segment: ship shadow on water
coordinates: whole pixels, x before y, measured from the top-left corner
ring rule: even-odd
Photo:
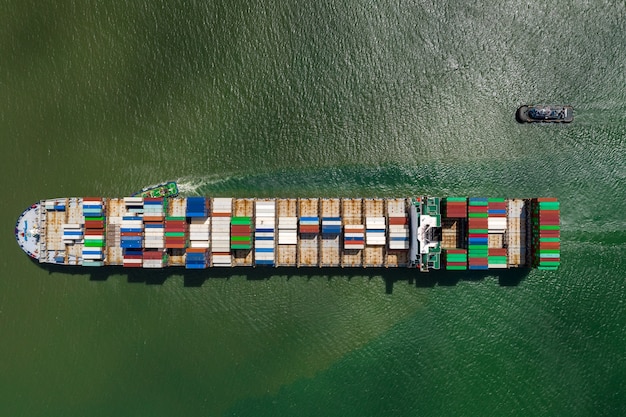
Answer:
[[[201,270],[193,270],[178,268],[150,269],[131,269],[120,266],[110,266],[102,268],[90,268],[62,266],[33,262],[50,273],[78,275],[89,275],[90,281],[107,281],[110,276],[126,276],[127,283],[139,283],[149,285],[163,285],[168,278],[182,278],[184,287],[201,287],[206,281],[214,279],[228,280],[235,277],[242,277],[248,281],[266,281],[272,279],[284,279],[288,281],[295,278],[308,280],[321,279],[331,280],[336,279],[357,279],[382,280],[386,294],[392,294],[395,285],[405,283],[420,288],[432,288],[437,286],[452,287],[464,281],[475,282],[496,278],[500,286],[507,287],[518,286],[531,270],[526,268],[480,271],[433,271],[423,274],[416,269],[402,268],[343,268],[333,267],[327,268],[263,267],[213,268]]]

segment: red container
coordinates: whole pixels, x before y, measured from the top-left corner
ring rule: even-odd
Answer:
[[[84,233],[86,235],[103,235],[104,233],[104,229],[86,229]]]
[[[556,230],[543,230],[539,235],[539,237],[554,238],[559,238],[560,236],[560,231]]]
[[[130,268],[142,268],[142,264],[140,263],[123,263],[123,267]]]
[[[403,225],[407,224],[407,217],[405,216],[403,217],[389,217],[389,225]],[[304,227],[311,227],[309,226],[301,226],[301,228]]]
[[[468,260],[470,265],[477,265],[484,266],[488,265],[488,258],[473,258],[469,257]]]
[[[307,225],[303,226],[300,226],[300,233],[319,233],[319,226]]]
[[[158,259],[158,260],[162,259],[163,255],[163,253],[158,251],[144,251],[143,254],[143,259],[147,259],[151,260]]]
[[[139,236],[143,236],[143,233],[141,232],[121,232],[120,235],[123,236],[135,236],[135,237]]]
[[[231,213],[212,213],[211,216],[214,217],[232,217]]]
[[[104,228],[104,221],[85,221],[85,228],[88,229],[100,229]]]
[[[560,242],[540,242],[539,244],[539,248],[542,249],[560,249]]]
[[[446,265],[451,266],[465,266],[468,264],[464,262],[446,262]]]
[[[463,249],[448,249],[447,252],[449,254],[466,254],[467,252],[467,250]]]
[[[491,248],[489,249],[488,250],[488,256],[506,256],[507,254],[507,249],[505,248]]]
[[[207,249],[205,248],[187,248],[186,251],[186,253],[206,253],[207,251]]]
[[[540,197],[536,199],[538,200],[536,201],[541,202],[557,202],[558,200],[557,198],[547,197]]]
[[[246,225],[232,225],[231,228],[231,233],[239,236],[240,235],[248,235],[252,232],[250,226]]]

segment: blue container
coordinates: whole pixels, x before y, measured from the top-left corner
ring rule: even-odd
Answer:
[[[274,251],[274,249],[272,248],[255,248],[255,252],[260,253],[273,253]]]
[[[255,263],[257,265],[263,265],[272,266],[274,265],[274,261],[272,260],[256,260]]]

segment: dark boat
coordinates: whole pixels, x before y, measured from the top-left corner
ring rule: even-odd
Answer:
[[[570,106],[551,106],[535,105],[531,106],[526,105],[519,107],[516,117],[519,123],[525,123],[540,122],[547,123],[570,123],[573,119],[573,108]]]

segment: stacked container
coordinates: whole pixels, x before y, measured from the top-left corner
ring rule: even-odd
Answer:
[[[365,227],[362,225],[344,225],[344,249],[349,250],[355,250],[364,249],[365,245],[365,232],[364,234]]]
[[[165,248],[164,215],[164,202],[163,198],[144,198],[144,214],[143,218],[144,226],[144,247],[152,249],[161,249]],[[154,257],[149,261],[154,261],[157,255],[148,255]],[[149,262],[149,264],[156,264],[156,262]]]
[[[185,217],[171,216],[167,216],[165,220],[165,247],[169,249],[184,249],[186,246],[186,237],[187,225]]]
[[[322,234],[331,235],[337,235],[341,233],[341,217],[323,217],[322,220]]]
[[[393,215],[390,213],[388,218],[389,222],[389,250],[405,250],[409,249],[409,232],[408,219],[406,215]]]
[[[534,265],[542,270],[556,270],[560,264],[560,204],[556,198],[537,198],[533,205],[533,240],[532,244],[534,251]]]
[[[297,244],[297,228],[298,224],[297,217],[289,217],[286,216],[278,218],[278,245],[293,245]]]
[[[103,200],[101,198],[85,197],[82,204],[85,225],[84,236],[84,243],[82,252],[83,266],[99,266],[103,265],[105,241],[105,221]],[[63,232],[65,241],[65,236],[68,230],[64,228]]]
[[[195,248],[191,247],[186,249],[185,265],[186,269],[205,269],[209,265],[208,258],[208,252],[206,248]]]
[[[204,197],[188,197],[186,203],[186,216],[189,221],[189,246],[192,248],[197,248],[204,249],[204,253],[209,248],[210,232],[210,218],[208,217],[209,205],[209,200]]]
[[[142,267],[143,259],[143,233],[144,229],[143,218],[144,206],[142,197],[125,197],[124,201],[126,213],[122,218],[120,226],[120,246],[123,250],[123,267]]]
[[[250,250],[252,247],[252,239],[251,218],[246,216],[240,216],[231,218],[231,226],[230,247],[234,250]]]
[[[488,248],[488,269],[501,268],[508,268],[507,257],[507,248]]]
[[[366,244],[369,246],[380,246],[385,245],[386,241],[385,231],[386,225],[385,217],[366,217]]]
[[[212,262],[213,266],[232,266],[232,256],[230,250],[230,225],[232,213],[232,198],[214,198],[213,202],[211,228],[211,242]]]
[[[446,252],[446,270],[467,270],[467,250],[463,249],[448,249]]]
[[[484,270],[488,269],[488,198],[469,198],[468,218],[469,216],[468,225],[469,229],[468,240],[469,270]]]
[[[130,267],[141,268],[143,264],[143,253],[142,249],[128,248],[123,248],[123,267]]]
[[[275,237],[275,201],[255,201],[255,264],[258,265],[274,265],[275,261],[274,251],[275,249],[274,241]]]
[[[503,233],[507,228],[507,213],[506,209],[507,205],[504,198],[488,198],[488,233]]]
[[[301,234],[319,234],[319,217],[300,217],[300,226],[299,230]]]
[[[446,197],[446,217],[453,218],[467,218],[467,198],[463,197]]]
[[[143,263],[142,264],[143,268],[163,268],[166,264],[167,260],[167,256],[163,249],[159,250],[144,250],[142,255],[142,259]]]
[[[186,217],[193,218],[206,218],[208,215],[208,211],[209,205],[207,197],[187,197],[186,202]]]
[[[82,240],[84,234],[82,229],[79,224],[62,224],[62,240],[63,244],[73,244]]]

